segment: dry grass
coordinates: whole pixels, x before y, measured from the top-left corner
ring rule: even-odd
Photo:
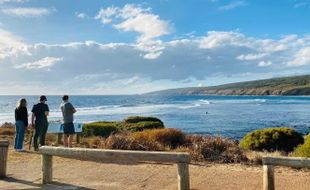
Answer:
[[[159,142],[144,140],[140,139],[140,140],[135,139],[130,136],[130,134],[126,133],[118,133],[120,134],[113,135],[105,139],[103,148],[112,149],[134,150],[153,151],[161,151],[165,150],[165,147],[158,143]]]
[[[140,142],[156,142],[162,145],[163,146],[169,147],[173,149],[184,144],[185,140],[185,135],[181,130],[170,128],[163,128],[165,129],[160,129],[146,130],[139,132],[132,133],[131,136],[134,139]]]
[[[6,135],[13,136],[15,133],[15,128],[11,127],[1,127],[0,130],[0,135]]]
[[[287,156],[289,155],[285,152],[278,151],[270,152],[266,151],[262,152],[258,151],[245,151],[245,154],[249,161],[249,163],[257,165],[261,165],[262,163],[262,158],[265,156],[269,156],[278,157],[283,156]]]
[[[186,138],[186,146],[191,151],[189,151],[192,155],[192,157],[201,161],[203,161],[201,159],[212,162],[223,163],[234,163],[247,162],[248,160],[246,156],[244,154],[243,150],[239,148],[238,143],[230,139],[222,137],[207,136],[193,135],[188,135]]]
[[[246,162],[252,164],[261,164],[263,156],[287,156],[287,154],[278,151],[274,152],[267,152],[245,151],[239,148],[238,143],[230,139],[222,137],[205,136],[197,135],[188,135],[177,129],[165,128],[167,129],[159,129],[147,130],[139,132],[121,132],[111,135],[107,138],[99,137],[82,137],[80,143],[75,145],[76,147],[91,148],[114,149],[151,151],[169,151],[186,152],[190,153],[192,161],[196,161],[201,162],[205,161],[219,163],[241,163]],[[2,139],[8,139],[11,141],[14,139],[15,127],[7,126],[0,128],[0,135]],[[46,141],[46,145],[55,145],[57,140],[57,134],[47,134]],[[28,130],[25,135],[25,147],[29,142],[31,131]]]
[[[11,136],[13,136],[15,133],[15,125],[12,123],[5,123],[1,125],[0,128],[0,135]]]

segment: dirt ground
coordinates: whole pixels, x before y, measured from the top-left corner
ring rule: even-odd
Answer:
[[[6,190],[13,189],[66,189],[70,190],[79,189],[86,189],[121,190],[125,189],[132,190],[146,189],[149,190],[172,190],[177,189],[177,171],[175,165],[125,163],[117,164],[98,163],[55,157],[53,161],[54,179],[54,183],[47,185],[40,185],[41,175],[41,159],[40,155],[32,152],[16,153],[10,148],[8,162],[8,177],[0,180],[0,189]],[[233,164],[205,164],[201,165],[190,165],[191,190],[217,190],[221,189],[230,190],[262,190],[262,167],[249,166]],[[310,170],[298,170],[286,168],[276,168],[276,189],[287,190],[310,190]]]

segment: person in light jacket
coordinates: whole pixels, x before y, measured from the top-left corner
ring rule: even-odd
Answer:
[[[69,101],[69,97],[68,95],[64,95],[62,98],[63,102],[61,103],[60,108],[62,112],[63,117],[64,135],[64,146],[67,147],[71,148],[72,147],[72,143],[73,135],[75,134],[75,130],[73,122],[74,120],[74,113],[76,113],[76,109],[73,106]]]

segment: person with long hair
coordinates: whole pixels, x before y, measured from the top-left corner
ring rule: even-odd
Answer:
[[[14,146],[15,150],[19,152],[24,151],[23,148],[24,137],[25,131],[28,126],[28,118],[27,103],[26,99],[22,98],[17,103],[15,111],[15,121],[16,131],[15,142]]]

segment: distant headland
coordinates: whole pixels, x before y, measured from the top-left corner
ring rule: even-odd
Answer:
[[[296,76],[276,78],[261,80],[233,83],[216,86],[204,87],[192,87],[186,88],[170,89],[158,91],[147,93],[149,95],[265,95],[300,96],[306,96],[310,95],[310,75],[304,75],[300,76]]]

